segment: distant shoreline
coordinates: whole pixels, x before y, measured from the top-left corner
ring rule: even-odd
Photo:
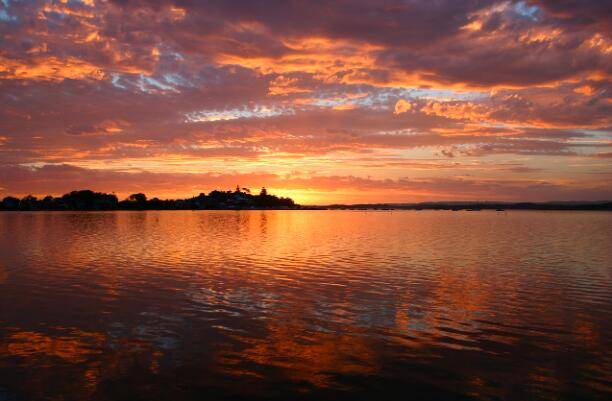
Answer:
[[[315,205],[299,205],[290,198],[269,194],[265,187],[257,194],[252,194],[249,189],[237,186],[235,190],[225,191],[213,190],[209,194],[201,193],[194,197],[183,199],[169,199],[149,198],[143,193],[133,194],[123,200],[119,200],[116,195],[85,190],[72,191],[60,197],[46,196],[41,199],[31,195],[20,198],[6,196],[0,203],[0,211],[92,211],[115,210],[416,210],[431,210],[470,211],[493,210],[497,211],[514,210],[589,210],[612,211],[612,200],[600,201],[567,201],[533,202],[475,201],[451,201],[408,203],[379,203]]]
[[[84,208],[62,209],[6,209],[0,208],[0,212],[96,212],[119,211],[234,211],[304,211],[308,210],[321,211],[329,210],[346,211],[459,211],[469,212],[490,211],[504,212],[509,211],[612,211],[612,201],[593,204],[570,204],[572,205],[541,203],[491,204],[466,204],[462,206],[442,204],[437,205],[423,204],[397,205],[373,204],[345,205],[295,205],[291,207],[227,207],[205,208],[188,207],[176,208],[156,208],[152,207],[142,208],[135,207],[127,208],[111,208],[89,209]]]
[[[376,207],[366,208],[353,208],[351,207],[341,208],[321,206],[301,206],[303,207],[285,208],[243,208],[207,209],[70,209],[60,210],[42,209],[34,210],[0,209],[0,213],[44,213],[48,212],[57,213],[84,212],[90,212],[94,213],[101,212],[145,212],[149,211],[153,212],[172,211],[270,211],[367,211],[389,212],[410,211],[431,211],[464,212],[479,212],[483,211],[494,212],[527,211],[575,211],[594,212],[599,211],[612,212],[612,207],[604,208],[518,208],[494,209],[490,208],[472,209],[458,208],[460,209],[438,208],[380,208]]]
[[[559,210],[578,211],[582,210],[601,211],[612,211],[612,201],[588,202],[573,202],[570,201],[566,202],[429,202],[405,204],[353,204],[349,205],[337,204],[325,206],[328,210],[432,210],[471,211],[492,210],[496,211],[517,210]]]

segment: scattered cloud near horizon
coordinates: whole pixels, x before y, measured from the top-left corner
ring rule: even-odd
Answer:
[[[266,187],[304,203],[363,202],[403,202],[433,200],[595,200],[612,198],[612,37],[612,6],[606,2],[534,0],[526,1],[320,1],[298,2],[277,1],[245,2],[172,0],[146,1],[23,1],[1,0],[0,15],[0,195],[56,195],[84,187],[124,195],[138,191],[161,197],[179,197],[237,186]]]

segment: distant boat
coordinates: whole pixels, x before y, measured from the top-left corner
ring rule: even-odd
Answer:
[[[506,211],[503,209],[499,208],[495,210],[499,212],[502,211]]]

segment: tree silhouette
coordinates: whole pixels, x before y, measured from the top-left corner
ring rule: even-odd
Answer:
[[[134,202],[141,204],[142,204],[146,203],[147,199],[147,197],[145,194],[141,193],[137,193],[135,194],[131,194],[128,198],[129,201]]]
[[[162,200],[155,198],[149,200],[144,193],[137,193],[129,195],[126,199],[119,202],[115,194],[100,193],[89,190],[72,191],[60,197],[46,196],[42,200],[30,195],[20,199],[12,197],[5,197],[0,204],[0,210],[114,210],[118,209],[127,210],[183,210],[206,209],[256,209],[295,208],[296,206],[293,200],[269,194],[264,186],[259,195],[253,195],[249,189],[237,186],[235,191],[227,191],[213,190],[207,195],[203,193],[188,199]]]

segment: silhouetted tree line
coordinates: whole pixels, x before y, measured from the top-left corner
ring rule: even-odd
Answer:
[[[157,198],[148,199],[146,195],[142,193],[131,194],[127,199],[119,201],[116,195],[96,192],[89,190],[72,191],[60,197],[47,196],[41,199],[31,195],[26,196],[21,199],[10,196],[5,197],[0,204],[0,210],[20,210],[24,211],[35,210],[182,210],[205,209],[288,209],[298,207],[291,198],[270,195],[264,187],[258,195],[251,194],[249,189],[238,187],[233,191],[224,191],[214,190],[207,195],[203,193],[189,199],[164,200]]]

